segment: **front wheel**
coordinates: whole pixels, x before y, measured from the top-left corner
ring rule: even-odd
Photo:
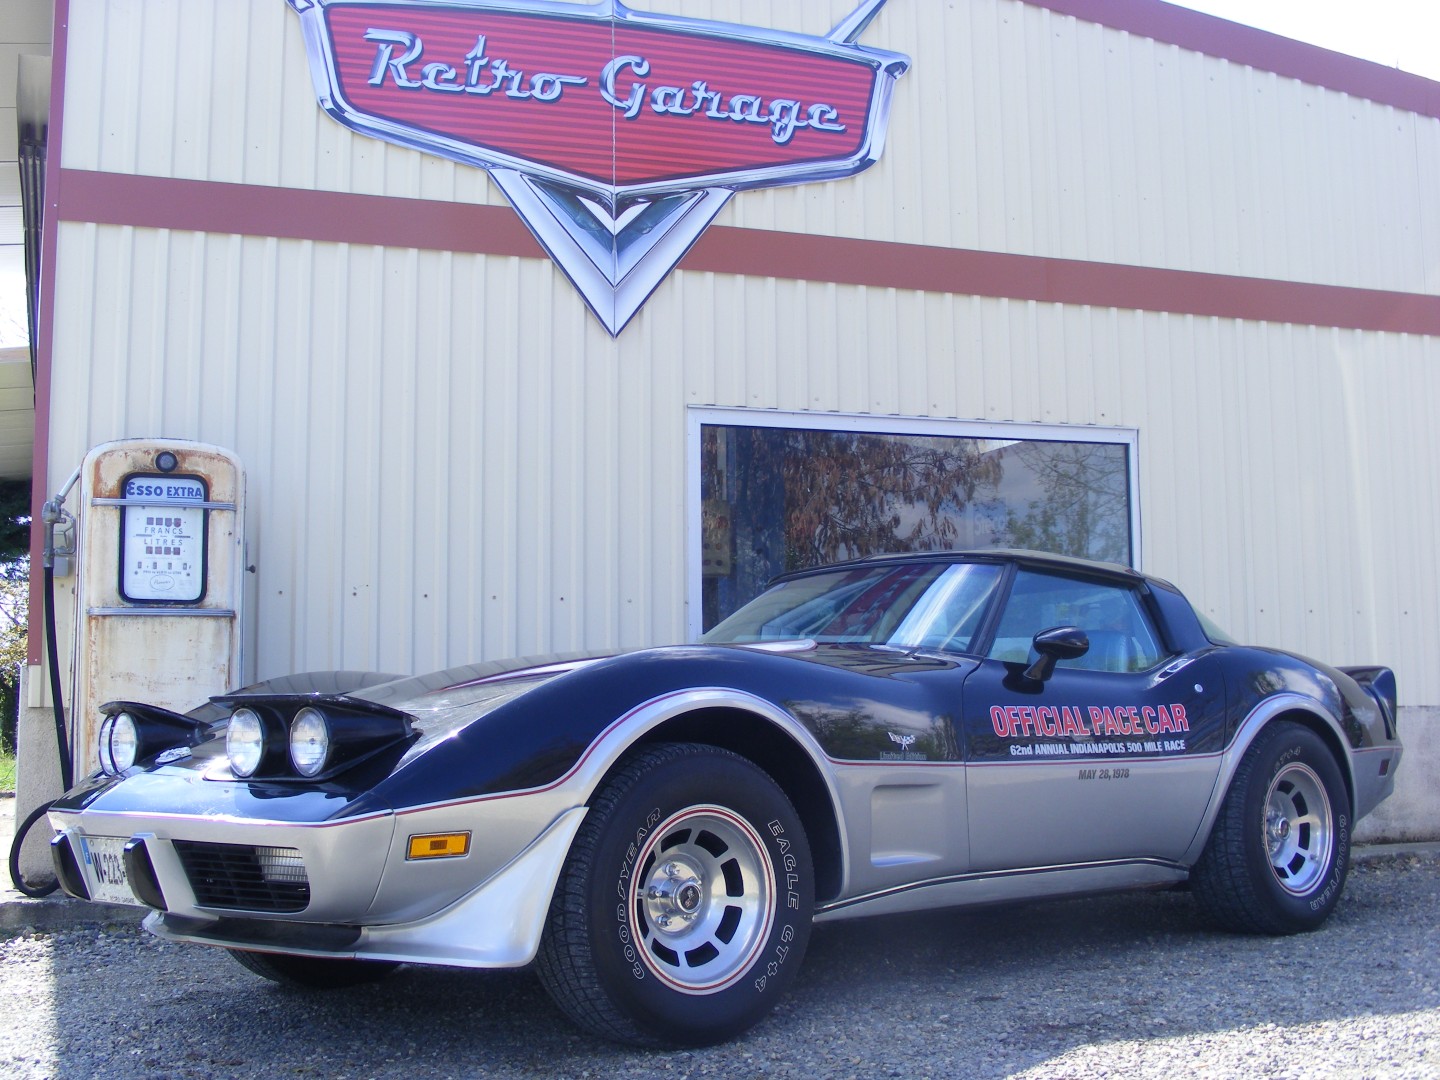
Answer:
[[[810,849],[797,814],[774,780],[751,762],[727,751],[701,745],[667,744],[643,749],[600,789],[576,838],[553,899],[537,963],[539,977],[559,1006],[580,1026],[603,1037],[636,1045],[703,1045],[736,1035],[765,1017],[798,970],[809,936],[814,898]]]
[[[1203,910],[1224,927],[1244,932],[1286,934],[1316,929],[1324,923],[1339,900],[1348,871],[1350,848],[1349,800],[1339,767],[1325,742],[1311,730],[1292,722],[1278,722],[1263,730],[1242,759],[1206,847],[1192,874],[1193,891]]]

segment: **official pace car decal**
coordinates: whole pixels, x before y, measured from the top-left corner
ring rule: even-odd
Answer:
[[[1185,704],[1177,703],[1168,705],[1084,706],[992,706],[989,719],[995,736],[1005,741],[1010,757],[1095,756],[1186,753],[1190,722]]]
[[[288,0],[302,20],[316,95],[326,113],[357,132],[485,169],[612,335],[617,335],[738,190],[839,179],[856,174],[880,159],[894,85],[910,66],[907,57],[854,44],[887,0],[866,0],[825,38],[634,11],[615,0],[576,4],[545,0]]]

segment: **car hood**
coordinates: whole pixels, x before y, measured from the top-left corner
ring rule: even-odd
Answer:
[[[439,797],[471,797],[543,787],[563,776],[606,729],[646,704],[697,690],[717,690],[768,702],[796,718],[827,745],[824,735],[838,717],[867,717],[877,724],[928,730],[936,704],[923,688],[924,675],[961,666],[957,660],[855,644],[828,645],[802,641],[756,645],[700,644],[611,653],[538,658],[472,666],[361,689],[349,696],[408,713],[418,738],[406,750],[385,788],[396,806]],[[830,749],[850,757],[838,744]]]
[[[467,665],[414,677],[402,678],[352,691],[345,696],[403,711],[411,717],[414,730],[421,736],[402,759],[402,764],[426,752],[430,747],[516,698],[559,677],[610,658],[614,653],[574,654],[522,658]]]

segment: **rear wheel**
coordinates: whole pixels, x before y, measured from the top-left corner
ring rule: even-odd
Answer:
[[[242,966],[253,973],[283,985],[313,989],[335,989],[377,981],[387,976],[400,965],[392,961],[326,958],[291,954],[263,953],[229,948],[230,955]]]
[[[1262,731],[1241,761],[1203,855],[1192,871],[1193,892],[1204,910],[1222,926],[1245,932],[1285,934],[1317,929],[1326,920],[1340,898],[1347,874],[1350,850],[1349,802],[1340,770],[1330,750],[1318,735],[1297,723],[1279,722]]]
[[[540,978],[559,1006],[579,1025],[603,1037],[638,1045],[701,1045],[727,1038],[752,1026],[769,1012],[799,968],[810,931],[814,887],[810,853],[798,816],[777,784],[754,764],[732,753],[707,746],[672,743],[643,750],[608,781],[593,800],[556,889],[537,963]]]

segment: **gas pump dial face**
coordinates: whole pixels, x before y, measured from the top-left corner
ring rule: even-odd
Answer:
[[[205,524],[207,490],[202,480],[186,477],[141,475],[126,479],[122,517],[121,594],[128,601],[157,601],[182,604],[199,602],[205,594]]]

